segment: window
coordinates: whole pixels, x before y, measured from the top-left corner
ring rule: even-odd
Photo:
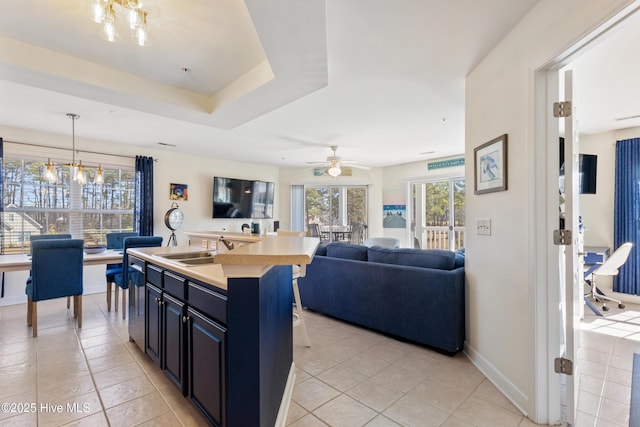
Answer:
[[[318,224],[321,232],[321,239],[331,241],[350,241],[359,243],[363,242],[367,221],[367,186],[319,186],[317,187],[305,187],[305,224]],[[352,230],[358,230],[358,235],[352,234]]]
[[[58,183],[50,183],[44,180],[42,172],[46,162],[4,157],[3,162],[3,199],[4,213],[2,218],[3,234],[2,253],[24,253],[29,251],[29,235],[36,234],[69,233],[78,238],[83,238],[87,244],[106,242],[106,233],[114,231],[133,231],[134,185],[135,171],[127,169],[103,168],[104,183],[99,185],[91,182],[97,168],[84,167],[89,181],[83,186],[71,180],[68,168],[58,168]]]

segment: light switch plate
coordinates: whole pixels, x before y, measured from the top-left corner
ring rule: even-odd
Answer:
[[[491,234],[491,219],[478,219],[477,222],[476,229],[476,233],[477,235],[481,235],[490,236]]]

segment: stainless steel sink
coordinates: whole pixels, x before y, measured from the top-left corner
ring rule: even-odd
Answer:
[[[213,253],[206,251],[198,251],[194,252],[189,252],[172,254],[162,255],[156,255],[157,257],[180,265],[187,266],[193,266],[207,264],[212,264],[214,255]]]
[[[178,262],[189,265],[194,265],[209,264],[213,263],[213,257],[209,256],[211,257],[204,257],[198,258],[186,259],[178,261]]]
[[[157,255],[160,257],[171,260],[181,260],[199,258],[211,258],[214,256],[210,252],[204,251],[199,251],[197,252],[193,252],[173,254],[163,255]]]

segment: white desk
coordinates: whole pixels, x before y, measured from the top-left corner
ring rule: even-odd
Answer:
[[[12,255],[0,255],[0,272],[22,271],[31,269],[31,256],[26,254],[14,254]],[[98,254],[84,254],[84,266],[116,263],[121,263],[123,258],[122,251],[112,250],[106,250],[105,252]]]

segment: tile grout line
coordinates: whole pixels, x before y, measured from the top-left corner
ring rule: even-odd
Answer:
[[[86,354],[84,345],[83,345],[78,332],[77,323],[74,329],[78,343],[82,351],[83,356],[88,369],[90,374],[91,380],[97,395],[105,418],[109,427],[111,426],[110,420],[107,415],[106,408],[103,401],[100,391],[95,380],[93,370],[90,365],[88,361],[89,360]],[[102,311],[98,308],[100,312],[104,319],[107,323],[111,327],[110,323]],[[92,303],[95,303],[92,298]]]

